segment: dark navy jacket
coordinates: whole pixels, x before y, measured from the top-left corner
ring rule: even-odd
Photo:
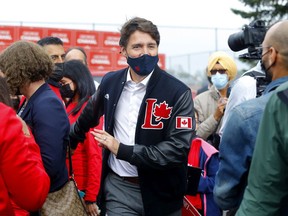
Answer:
[[[21,114],[22,119],[24,120],[31,129],[37,144],[39,145],[41,154],[45,169],[50,178],[50,188],[49,192],[52,192],[62,187],[68,180],[68,174],[66,166],[66,151],[69,138],[69,134],[70,124],[63,104],[60,100],[50,88],[46,82],[31,96],[24,110]]]
[[[191,141],[193,137],[195,128],[194,110],[192,97],[190,89],[180,81],[161,69],[157,65],[148,83],[146,93],[143,99],[139,112],[135,137],[135,146],[129,146],[121,143],[117,155],[118,159],[124,160],[137,167],[140,183],[140,187],[144,205],[145,215],[163,216],[180,209],[183,203],[183,198],[186,186],[187,159]],[[83,140],[85,137],[85,132],[99,123],[99,118],[104,114],[105,124],[105,129],[109,134],[113,135],[115,109],[126,81],[128,68],[118,71],[109,73],[104,76],[96,93],[90,99],[87,105],[74,125],[71,129],[70,136],[71,140]],[[109,169],[107,163],[110,151],[104,150],[102,183],[103,183]],[[158,113],[154,112],[156,107],[161,107]]]

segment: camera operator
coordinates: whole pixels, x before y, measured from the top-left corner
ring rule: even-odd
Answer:
[[[231,109],[237,105],[245,101],[261,96],[265,88],[269,82],[266,80],[265,73],[262,69],[260,61],[261,57],[261,45],[264,39],[265,34],[267,29],[264,22],[260,20],[252,21],[248,26],[245,24],[243,31],[231,35],[228,40],[228,44],[232,51],[239,51],[248,48],[248,53],[240,55],[240,58],[254,60],[259,60],[256,66],[247,71],[243,73],[241,77],[234,81],[226,107],[222,122],[222,125],[219,131],[219,135],[222,136],[224,125],[225,127]]]
[[[288,21],[282,21],[275,24],[267,31],[262,46],[261,65],[266,74],[266,78],[271,77],[272,82],[269,83],[265,89],[262,96],[243,102],[231,110],[224,129],[221,140],[219,153],[220,161],[219,169],[216,175],[214,191],[214,198],[217,204],[224,210],[230,210],[228,215],[234,215],[242,200],[244,191],[247,184],[247,178],[258,130],[259,124],[266,104],[272,92],[281,84],[288,81],[288,43],[287,45],[288,37],[286,33],[288,30]]]

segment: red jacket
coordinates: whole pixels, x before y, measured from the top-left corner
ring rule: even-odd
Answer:
[[[72,157],[73,169],[76,182],[78,187],[81,191],[85,191],[85,195],[84,200],[94,202],[97,198],[100,186],[101,175],[102,165],[102,149],[98,145],[98,143],[90,132],[86,133],[86,138],[83,143],[79,143]],[[77,119],[86,105],[86,103],[82,106],[81,110],[74,116],[71,114],[69,114],[73,108],[75,109],[76,103],[71,103],[66,109],[69,118],[70,124],[74,123]],[[103,129],[103,120],[101,117],[99,125],[95,128],[99,129]],[[68,169],[69,167],[68,158],[66,162]]]
[[[0,117],[0,215],[10,216],[14,214],[11,204],[10,199],[13,199],[18,206],[28,211],[35,211],[41,208],[47,196],[50,186],[50,181],[48,176],[46,173],[42,162],[39,148],[32,136],[29,137],[25,136],[22,130],[22,124],[16,116],[15,110],[1,103],[0,104],[0,108],[1,112]]]

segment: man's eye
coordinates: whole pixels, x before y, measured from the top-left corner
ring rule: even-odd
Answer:
[[[140,46],[138,45],[136,45],[131,48],[135,49],[140,48]]]

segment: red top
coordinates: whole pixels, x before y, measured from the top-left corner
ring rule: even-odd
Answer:
[[[59,87],[54,86],[50,84],[48,84],[49,86],[54,92],[61,101],[63,101],[62,97],[61,96]]]
[[[102,165],[102,149],[98,145],[98,143],[90,132],[86,133],[86,138],[83,143],[79,143],[72,157],[72,162],[74,174],[77,185],[80,190],[85,191],[85,195],[84,200],[93,202],[96,201],[100,186],[101,175]],[[71,113],[69,117],[70,124],[74,123],[77,119],[86,105],[86,102],[82,107],[80,111],[74,117]],[[71,103],[66,109],[67,113],[70,113],[72,109],[76,107],[76,103]],[[95,128],[99,129],[103,129],[103,116],[100,120],[99,125]],[[67,158],[66,163],[69,169],[69,161]]]
[[[42,161],[39,148],[31,134],[30,136],[25,136],[22,130],[22,124],[16,116],[15,110],[1,103],[0,104],[0,108],[1,112],[0,117],[0,215],[14,215],[10,200],[11,198],[19,207],[29,211],[35,211],[41,208],[47,196],[50,186],[50,180],[45,171]]]

